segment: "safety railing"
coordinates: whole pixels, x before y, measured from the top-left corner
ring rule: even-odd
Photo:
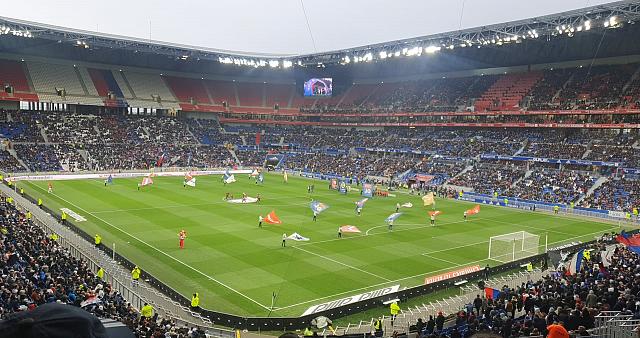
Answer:
[[[186,326],[202,328],[213,336],[228,338],[236,336],[234,331],[213,327],[211,320],[185,307],[143,281],[133,284],[130,273],[111,256],[100,250],[75,232],[59,223],[46,211],[38,208],[9,187],[0,185],[4,194],[11,195],[14,199],[16,208],[22,212],[31,211],[33,223],[41,228],[49,235],[53,233],[58,234],[57,243],[73,257],[84,260],[92,272],[96,273],[100,267],[105,271],[103,280],[111,285],[113,290],[118,292],[121,296],[135,308],[139,309],[146,303],[152,304],[161,317],[171,319],[178,323]]]

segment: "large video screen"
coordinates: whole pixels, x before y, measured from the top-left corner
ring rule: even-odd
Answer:
[[[332,94],[332,78],[312,78],[304,83],[304,97],[330,97]]]

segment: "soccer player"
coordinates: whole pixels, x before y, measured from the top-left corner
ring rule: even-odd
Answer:
[[[284,247],[286,247],[286,241],[287,237],[286,233],[283,233],[282,238],[282,242],[281,246]]]
[[[393,229],[393,220],[392,220],[388,222],[388,230],[392,231]]]
[[[179,248],[182,249],[184,248],[184,242],[187,235],[186,231],[183,229],[179,232],[178,237],[179,235]]]
[[[313,213],[313,221],[316,222],[317,220],[317,216],[318,214],[315,210]]]
[[[256,197],[257,201],[255,202],[260,203],[261,201],[261,197],[259,193],[256,195]]]
[[[342,232],[341,227],[338,227],[338,238],[342,238]]]
[[[465,223],[467,220],[467,211],[464,211],[463,216]]]
[[[431,214],[433,215],[430,215],[430,222],[431,226],[435,226],[435,215]]]
[[[242,195],[242,203],[245,203],[247,198],[247,194],[243,192]]]
[[[51,182],[48,182],[48,193],[52,193],[53,191],[53,186]]]
[[[104,185],[106,188],[108,181],[106,178],[104,181]]]
[[[141,186],[139,182],[137,185],[137,190],[140,191]]]
[[[259,223],[258,224],[260,229],[262,227],[262,223],[264,219],[262,215],[259,215],[258,220]]]
[[[357,207],[356,210],[358,216],[362,216],[361,215],[362,208],[361,207]]]
[[[396,203],[396,212],[399,212],[400,204],[398,203]]]

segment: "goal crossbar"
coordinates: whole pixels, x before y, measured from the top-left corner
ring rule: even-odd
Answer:
[[[524,258],[538,254],[540,236],[523,231],[518,231],[516,232],[489,237],[489,250],[488,259],[503,262],[509,262]]]

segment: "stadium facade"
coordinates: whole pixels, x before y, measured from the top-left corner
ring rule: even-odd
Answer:
[[[283,166],[300,171],[310,168],[300,154],[317,153],[317,162],[355,152],[375,159],[391,157],[398,170],[338,171],[334,168],[309,170],[305,174],[324,178],[363,179],[421,182],[420,174],[452,187],[474,188],[468,198],[480,202],[505,197],[504,204],[536,201],[543,207],[579,208],[615,219],[626,219],[636,205],[628,190],[632,183],[588,177],[588,170],[613,177],[640,174],[637,152],[640,123],[640,26],[635,24],[640,17],[640,6],[631,0],[540,18],[314,55],[269,55],[212,50],[75,31],[5,18],[0,20],[0,80],[0,108],[10,112],[3,134],[16,148],[6,152],[5,172],[140,169],[164,166],[159,157],[178,167],[211,167],[230,144],[240,165],[260,166],[267,152],[288,153],[292,164]],[[168,124],[146,133],[163,136],[162,154],[154,153],[135,164],[107,163],[118,156],[116,150],[89,142],[91,137],[117,139],[116,130],[135,130],[120,120],[100,120],[101,124],[115,123],[109,133],[95,133],[81,121],[86,116],[173,117],[184,120],[183,144],[212,147],[197,165],[195,154],[179,158],[167,144],[174,141]],[[238,328],[279,330],[288,327],[301,327],[320,314],[335,318],[364,310],[394,297],[405,299],[451,286],[460,280],[478,277],[481,271],[461,278],[400,291],[297,318],[253,318],[204,309],[202,313],[216,323]],[[549,180],[548,174],[535,172],[536,164],[553,169],[569,168],[571,184],[536,194],[517,184],[528,179]],[[325,97],[305,97],[302,84],[313,78],[332,78],[332,95]],[[476,183],[506,162],[511,165],[498,176],[509,183],[496,190],[502,182]],[[611,202],[598,197],[600,185],[627,197]],[[321,140],[345,138],[343,144],[321,145],[305,142],[306,134]],[[153,277],[151,282],[186,305],[184,297]],[[495,272],[506,271],[545,254],[501,265]],[[409,164],[430,156],[437,169]],[[454,134],[460,147],[446,148],[448,134]],[[435,144],[419,143],[427,135],[441,135]],[[56,119],[64,119],[72,133],[58,127]],[[374,139],[392,139],[397,135],[402,142],[379,142]],[[32,117],[19,117],[19,110],[35,112]],[[507,141],[526,134],[527,140]],[[550,144],[567,141],[565,147]],[[51,113],[48,122],[41,112]],[[206,131],[224,128],[224,133]],[[352,138],[339,133],[357,133]],[[279,128],[286,132],[266,131]]]

